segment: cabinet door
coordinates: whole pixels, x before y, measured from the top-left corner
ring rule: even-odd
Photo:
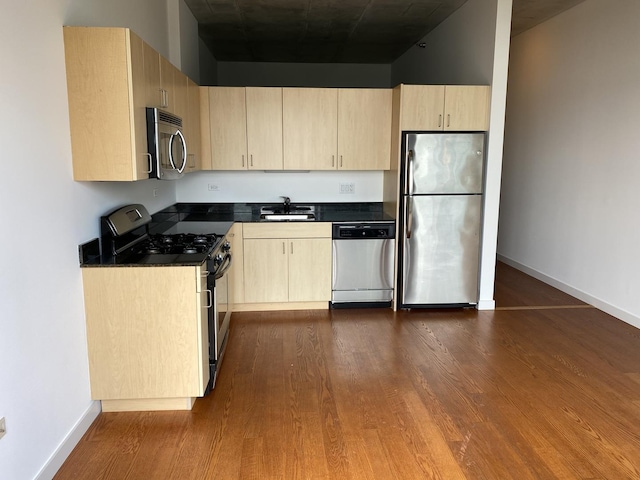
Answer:
[[[486,86],[447,86],[445,97],[445,122],[444,129],[452,131],[484,131],[488,130],[488,119],[490,92],[490,87]]]
[[[245,94],[245,87],[209,87],[210,133],[212,170],[247,170],[246,107]]]
[[[248,160],[248,168],[260,170],[282,170],[283,166],[282,110],[282,88],[270,88],[246,87],[246,101]]]
[[[244,239],[244,295],[246,303],[281,302],[288,302],[288,256],[286,250],[286,239]]]
[[[133,145],[132,151],[135,159],[133,166],[133,179],[137,180],[148,179],[150,168],[148,155],[146,113],[146,79],[144,69],[144,42],[130,31],[131,67],[132,99],[132,120],[134,128]]]
[[[289,256],[289,302],[328,301],[331,297],[331,270],[332,246],[330,238],[319,238],[317,239],[296,239],[288,240]]]
[[[200,268],[171,266],[147,268],[84,268],[82,272],[84,288],[92,399],[100,400],[191,397],[202,395],[202,386],[208,373],[202,357],[204,326],[202,322],[202,292],[198,292]]]
[[[338,169],[351,170],[388,170],[390,166],[391,120],[392,91],[388,89],[339,89],[338,94]]]
[[[244,265],[243,242],[243,224],[236,222],[232,227],[226,237],[231,244],[232,262],[228,275],[229,275],[230,304],[240,304],[244,303]]]
[[[204,170],[212,170],[212,161],[211,156],[212,152],[211,141],[210,116],[209,87],[199,87],[199,100],[200,122],[200,133],[201,143],[200,147],[201,161],[201,168]]]
[[[186,134],[188,149],[188,154],[187,171],[190,172],[198,170],[202,170],[201,147],[201,140],[200,101],[199,87],[192,80],[185,76],[187,84],[188,108],[186,127]]]
[[[161,91],[163,94],[160,107],[167,111],[178,115],[176,108],[176,100],[175,96],[176,94],[174,82],[175,82],[175,75],[176,69],[168,60],[161,56],[160,57],[160,81]]]
[[[284,150],[284,170],[331,170],[336,169],[337,153],[337,89],[307,88],[283,88],[283,128]]]
[[[172,93],[173,105],[171,109],[172,112],[183,120],[183,125],[188,124],[189,118],[188,119],[189,106],[188,83],[188,79],[182,72],[172,65],[171,66],[173,73]]]
[[[443,115],[445,99],[445,87],[441,85],[402,85],[401,90],[401,117],[400,122],[401,130],[430,131],[443,130],[444,120]]]
[[[164,108],[163,104],[164,94],[162,88],[160,74],[160,55],[151,46],[144,42],[143,47],[146,96],[146,106],[156,108]]]
[[[127,29],[117,28],[64,27],[65,56],[74,180],[84,181],[129,181],[147,178],[148,162],[146,158],[146,121],[144,116],[145,86],[143,70],[143,42]]]

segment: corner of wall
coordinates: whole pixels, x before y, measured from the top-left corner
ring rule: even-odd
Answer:
[[[101,412],[101,405],[99,401],[93,401],[58,447],[47,461],[34,480],[48,480],[53,478],[64,462],[89,428]]]

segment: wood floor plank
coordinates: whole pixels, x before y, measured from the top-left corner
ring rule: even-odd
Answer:
[[[218,479],[315,480],[366,480],[463,479],[467,480],[640,479],[640,331],[515,270],[499,266],[496,290],[504,308],[492,312],[469,309],[393,311],[386,309],[234,313],[226,356],[214,391],[184,412],[101,413],[56,475],[56,480]]]

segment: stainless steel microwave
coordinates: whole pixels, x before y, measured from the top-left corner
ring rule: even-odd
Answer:
[[[147,138],[150,161],[150,170],[149,177],[164,180],[173,180],[182,177],[187,164],[187,144],[182,131],[183,123],[181,118],[163,110],[148,107],[146,111],[147,121]]]

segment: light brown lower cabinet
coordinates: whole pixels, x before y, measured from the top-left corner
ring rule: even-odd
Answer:
[[[250,223],[243,226],[244,274],[244,309],[251,309],[251,304],[260,304],[259,309],[326,308],[331,297],[331,223],[315,223],[311,224],[297,223],[278,224],[272,223]]]
[[[211,299],[206,289],[206,266],[140,267],[90,267],[82,269],[85,300],[91,393],[93,399],[102,401],[102,411],[191,409],[196,397],[202,396],[209,380],[207,308]]]

